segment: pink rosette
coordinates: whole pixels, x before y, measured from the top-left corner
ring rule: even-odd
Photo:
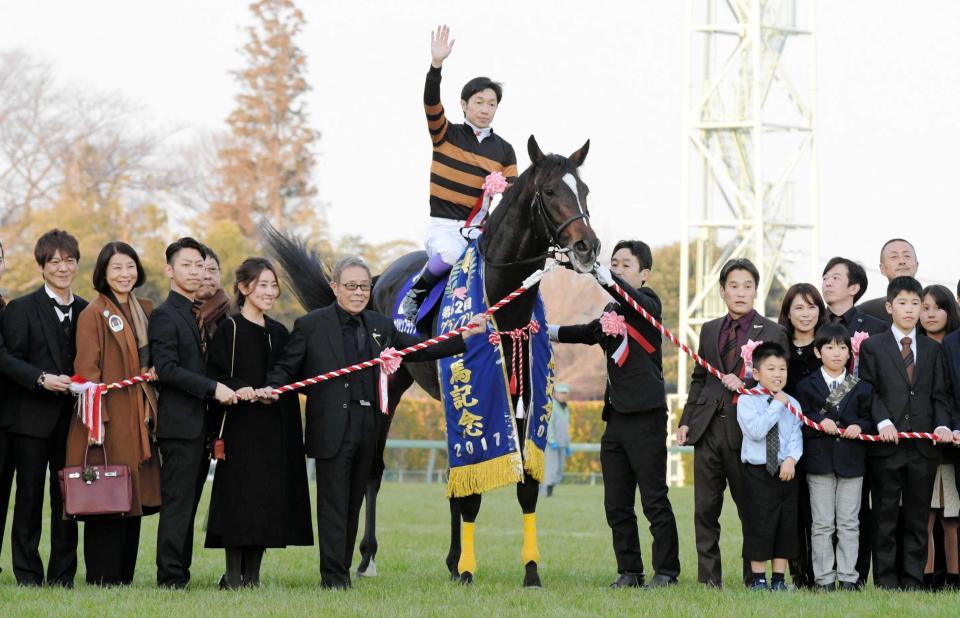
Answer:
[[[601,328],[603,333],[608,336],[624,336],[627,331],[625,317],[613,311],[609,311],[603,313],[600,319]]]
[[[741,356],[744,362],[745,371],[743,375],[747,378],[752,378],[753,361],[752,359],[753,351],[764,342],[760,341],[754,341],[748,339],[747,343],[741,347]]]
[[[503,192],[509,186],[505,178],[502,173],[498,171],[499,172],[493,172],[485,177],[485,178],[482,188],[485,194],[490,195],[497,195]]]
[[[851,339],[852,353],[855,357],[859,356],[860,349],[861,345],[865,340],[869,338],[869,333],[862,331],[856,331]]]
[[[396,355],[397,350],[391,346],[383,350],[380,355],[381,363],[381,369],[384,374],[390,375],[397,371],[402,362],[402,357]]]

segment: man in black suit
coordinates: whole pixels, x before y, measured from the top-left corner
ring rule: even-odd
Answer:
[[[868,281],[864,268],[852,260],[840,256],[829,259],[823,271],[822,286],[821,290],[827,307],[827,318],[829,322],[843,324],[852,340],[856,332],[864,332],[871,336],[885,332],[889,327],[887,323],[865,313],[855,304],[866,292]],[[871,486],[870,475],[865,475],[862,487],[860,518],[860,541],[857,563],[858,585],[863,586],[868,577],[871,561],[873,525],[870,496]],[[852,356],[847,370],[852,372],[854,361]]]
[[[722,571],[719,545],[720,531],[719,517],[722,509],[727,483],[742,521],[743,479],[741,456],[742,432],[736,417],[736,391],[742,387],[752,388],[756,382],[746,376],[741,350],[748,340],[774,342],[787,350],[788,343],[784,328],[756,312],[753,307],[759,283],[759,271],[749,259],[739,258],[727,262],[720,272],[720,293],[728,309],[727,315],[703,324],[699,341],[698,354],[726,375],[721,380],[708,373],[700,365],[695,366],[687,399],[677,430],[677,443],[694,445],[695,532],[698,555],[698,581],[711,586],[722,587]],[[753,582],[749,564],[745,562],[743,569],[744,582]]]
[[[206,403],[209,398],[224,404],[236,403],[236,394],[224,385],[206,377],[206,336],[195,294],[201,283],[206,255],[203,245],[191,238],[182,238],[167,247],[165,272],[170,281],[170,292],[165,302],[156,307],[150,317],[148,328],[152,358],[159,381],[157,435],[162,464],[161,479],[161,506],[157,538],[157,584],[162,587],[183,588],[189,583],[192,558],[194,518],[196,514],[197,494],[203,487],[198,481],[208,468],[205,445]]]
[[[607,384],[602,415],[606,426],[601,442],[601,464],[604,482],[604,505],[608,524],[611,528],[619,578],[610,587],[645,587],[644,572],[635,508],[635,495],[639,486],[643,511],[650,524],[653,541],[652,561],[655,574],[648,586],[661,587],[676,583],[680,572],[678,533],[666,482],[667,408],[663,381],[661,339],[660,332],[626,303],[614,302],[605,307],[604,312],[621,316],[629,327],[622,335],[605,332],[600,318],[584,325],[549,327],[551,338],[561,343],[601,345],[607,358]],[[598,281],[618,300],[612,286],[615,281],[641,306],[659,320],[662,312],[661,301],[652,289],[644,286],[653,266],[652,251],[642,241],[620,241],[614,248],[609,269],[602,267],[597,270]]]
[[[316,459],[317,513],[321,563],[321,587],[348,589],[351,585],[349,570],[353,556],[361,504],[377,452],[376,414],[381,414],[377,386],[380,370],[376,367],[307,387],[305,442],[307,455]],[[402,349],[418,342],[414,337],[398,332],[389,318],[367,309],[373,277],[361,258],[348,257],[339,261],[333,269],[331,285],[336,296],[336,303],[313,311],[298,319],[282,356],[267,376],[269,386],[256,391],[264,402],[278,399],[270,393],[276,387],[378,357],[384,348]],[[485,330],[485,318],[475,315],[474,326],[460,337],[454,337],[440,344],[403,357],[410,362],[428,361],[465,352],[464,339]]]
[[[882,274],[887,278],[888,282],[899,276],[915,277],[919,266],[914,248],[909,241],[897,238],[886,241],[881,250],[879,267]],[[887,325],[892,324],[892,318],[886,310],[886,297],[882,296],[861,303],[860,308],[864,313],[881,321]]]
[[[941,454],[937,446],[926,440],[907,440],[901,445],[896,434],[901,431],[933,432],[941,442],[952,443],[959,424],[953,415],[945,372],[945,360],[939,345],[931,339],[918,334],[916,326],[920,313],[922,287],[913,277],[895,277],[888,287],[887,306],[893,316],[893,325],[885,332],[867,339],[861,346],[860,377],[874,387],[872,414],[883,445],[873,445],[869,452],[869,464],[874,502],[874,582],[877,587],[889,589],[920,589],[923,585],[923,573],[927,555],[927,520],[936,471]],[[903,567],[898,568],[896,556],[898,515],[902,525]]]
[[[832,257],[824,267],[821,292],[828,309],[827,321],[843,324],[852,338],[856,332],[861,331],[872,335],[886,331],[888,327],[887,323],[864,313],[856,304],[866,292],[868,282],[866,273],[862,266],[852,260],[841,257]]]
[[[73,409],[73,398],[69,395],[70,376],[73,372],[77,319],[87,302],[72,293],[71,288],[80,257],[78,242],[64,230],[51,230],[39,238],[34,254],[45,284],[34,292],[10,302],[3,315],[3,337],[9,354],[23,362],[7,376],[17,385],[11,387],[5,408],[17,479],[14,512],[11,533],[12,563],[18,585],[41,586],[45,580],[39,546],[46,476],[49,468],[51,514],[51,547],[45,582],[51,586],[72,587],[77,566],[77,524],[63,519],[63,502],[57,474],[64,466],[68,428]]]

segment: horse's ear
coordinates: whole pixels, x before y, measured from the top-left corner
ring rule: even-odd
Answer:
[[[583,146],[568,157],[575,167],[580,167],[584,162],[588,152],[590,144],[590,140],[588,139]]]
[[[528,140],[528,154],[532,164],[537,165],[541,163],[546,157],[538,145],[535,137],[531,134]]]

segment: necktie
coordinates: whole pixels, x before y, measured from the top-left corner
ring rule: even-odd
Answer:
[[[737,330],[738,322],[733,321],[728,332],[726,340],[721,351],[721,358],[725,369],[728,373],[732,373],[736,364],[738,356],[737,353]]]
[[[60,322],[62,328],[65,334],[69,337],[71,321],[70,316],[71,305],[67,304],[67,305],[60,304],[56,299],[51,297],[50,301],[53,306],[60,310],[64,317]]]
[[[830,316],[830,320],[833,324],[834,323],[844,324],[844,320],[843,315],[832,314],[832,312]]]
[[[207,340],[204,322],[201,311],[202,301],[195,301],[192,303],[191,310],[197,323],[200,336],[201,348],[201,352],[205,355],[207,348]]]
[[[835,391],[838,387],[839,386],[839,382],[834,380],[831,384],[830,389],[831,393]]]
[[[766,470],[771,476],[775,476],[779,470],[779,464],[778,457],[780,444],[779,443],[778,424],[776,424],[766,433]],[[768,405],[773,399],[771,396],[767,401]]]
[[[900,341],[902,347],[901,354],[908,379],[911,383],[913,382],[914,366],[914,356],[911,347],[912,339],[909,337],[903,337]]]

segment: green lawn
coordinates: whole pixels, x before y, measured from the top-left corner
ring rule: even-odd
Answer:
[[[134,585],[126,589],[97,589],[84,586],[82,552],[76,590],[18,589],[10,572],[9,536],[0,557],[0,616],[145,615],[223,617],[237,615],[348,615],[367,616],[419,615],[464,617],[562,615],[683,615],[792,616],[800,612],[811,615],[957,615],[960,611],[960,594],[884,593],[870,589],[860,593],[821,595],[810,593],[750,593],[737,584],[739,531],[732,508],[725,510],[723,546],[727,589],[720,591],[704,589],[696,583],[696,562],[692,518],[692,487],[670,491],[680,527],[683,572],[680,585],[664,591],[610,591],[605,587],[615,576],[615,564],[602,506],[601,486],[562,486],[551,499],[541,499],[539,513],[543,590],[521,589],[521,516],[512,490],[506,489],[485,496],[477,531],[478,571],[476,585],[466,588],[448,582],[443,560],[447,549],[448,513],[442,485],[387,484],[381,495],[379,578],[360,581],[351,592],[320,591],[316,547],[269,551],[264,561],[262,589],[222,593],[215,585],[222,568],[222,551],[200,549],[206,499],[202,502],[192,583],[188,591],[159,591],[154,585],[154,552],[156,517],[147,518],[143,527],[139,567]],[[649,557],[650,539],[644,525],[640,528],[645,559]]]

